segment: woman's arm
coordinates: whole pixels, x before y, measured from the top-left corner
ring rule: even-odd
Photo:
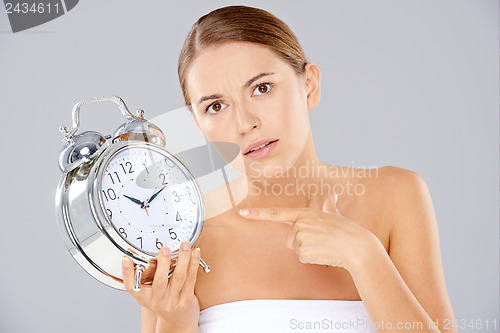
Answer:
[[[156,324],[158,319],[157,314],[143,306],[141,306],[141,333],[155,333],[156,331]]]
[[[447,291],[442,266],[437,225],[430,195],[424,180],[416,173],[402,168],[389,168],[391,174],[385,184],[384,205],[381,214],[387,223],[391,223],[389,256],[376,237],[364,256],[350,268],[350,272],[369,315],[378,332],[402,331],[439,332],[457,332],[454,322],[454,317]],[[407,325],[405,329],[398,329],[397,325]],[[392,330],[388,329],[392,324]]]
[[[159,319],[156,313],[150,310],[143,306],[141,306],[141,333],[149,333],[176,332],[166,324]],[[177,331],[180,332],[187,333],[191,332],[196,333],[198,328],[193,326],[191,330],[184,329]]]

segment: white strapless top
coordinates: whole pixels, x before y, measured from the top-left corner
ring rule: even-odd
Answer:
[[[289,332],[356,332],[371,333],[375,332],[362,301],[328,300],[299,300],[277,299],[258,299],[254,300],[247,300],[225,303],[209,307],[200,312],[198,333],[221,333],[234,332],[243,333],[247,332],[258,333],[270,332],[274,333]]]

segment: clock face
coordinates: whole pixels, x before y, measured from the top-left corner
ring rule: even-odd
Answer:
[[[120,150],[111,157],[102,174],[101,200],[111,222],[122,237],[137,248],[150,253],[156,254],[163,245],[168,245],[173,252],[179,248],[182,241],[189,240],[192,244],[202,218],[201,196],[196,183],[187,169],[174,157],[164,150],[155,147],[143,146],[129,146]]]

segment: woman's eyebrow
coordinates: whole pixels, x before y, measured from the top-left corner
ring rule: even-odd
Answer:
[[[206,100],[208,100],[222,98],[222,95],[218,95],[216,94],[214,95],[204,96],[200,98],[200,100],[198,102],[198,106],[203,102]]]
[[[249,80],[243,85],[243,88],[247,88],[255,81],[265,76],[267,76],[275,74],[274,72],[269,72],[271,73],[261,73],[253,77]],[[213,95],[205,96],[201,97],[197,104],[198,106],[203,102],[207,100],[222,98],[222,95],[215,94]]]
[[[275,74],[275,73],[270,72],[272,73],[261,73],[253,77],[249,80],[243,85],[243,88],[247,88],[255,81],[262,77]]]

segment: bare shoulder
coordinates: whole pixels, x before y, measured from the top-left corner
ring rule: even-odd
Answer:
[[[411,170],[394,166],[386,166],[378,169],[377,177],[371,179],[368,187],[372,195],[374,204],[378,207],[379,216],[386,224],[392,236],[396,228],[401,227],[405,222],[412,221],[420,221],[414,218],[423,213],[427,216],[433,216],[433,209],[428,188],[422,176],[416,172]]]
[[[427,192],[427,187],[425,181],[419,174],[411,170],[394,166],[386,166],[374,169],[369,169],[369,172],[363,169],[357,169],[357,174],[362,176],[355,177],[354,184],[363,185],[367,197],[374,200],[379,208],[389,208],[394,209],[394,201],[403,196],[405,198],[409,196],[422,194],[422,191]]]
[[[422,306],[433,320],[442,323],[446,320],[453,322],[454,318],[453,312],[447,291],[443,270],[438,230],[438,225],[429,189],[422,176],[413,171],[396,167],[390,166],[381,168],[380,186],[384,188],[382,195],[384,203],[382,203],[384,220],[390,227],[390,242],[389,255],[393,263],[409,288]]]
[[[390,250],[391,236],[394,231],[395,224],[405,212],[406,206],[411,200],[405,202],[401,199],[406,197],[424,184],[422,178],[417,173],[410,170],[394,166],[386,166],[378,168],[356,168],[344,166],[330,166],[330,180],[334,190],[338,197],[337,208],[342,216],[346,216],[371,232],[380,240],[388,254]]]
[[[415,171],[393,166],[387,166],[380,169],[380,176],[378,182],[380,197],[380,206],[384,212],[386,219],[392,223],[391,230],[398,226],[393,223],[399,222],[400,225],[402,220],[408,220],[404,217],[411,214],[415,217],[422,213],[427,216],[433,215],[433,209],[429,191],[426,183],[422,176]]]
[[[330,174],[334,174],[348,182],[360,185],[366,185],[368,190],[386,190],[393,185],[399,185],[403,186],[412,185],[408,182],[422,180],[419,174],[408,169],[394,166],[387,166],[376,168],[355,168],[344,166],[331,166],[332,170]]]
[[[361,202],[367,209],[371,210],[376,206],[378,211],[385,208],[393,208],[393,200],[402,195],[406,196],[426,188],[426,185],[422,177],[416,172],[406,169],[394,166],[387,166],[367,169],[346,167],[334,167],[341,180],[340,195],[344,194],[344,198],[353,202]]]
[[[423,183],[423,178],[417,173],[411,170],[399,167],[393,166],[386,166],[375,169],[375,177],[371,177],[370,180],[371,180],[370,184],[375,187],[379,190],[384,190],[384,194],[390,194],[394,192],[394,190],[408,190],[412,188],[419,183]]]

